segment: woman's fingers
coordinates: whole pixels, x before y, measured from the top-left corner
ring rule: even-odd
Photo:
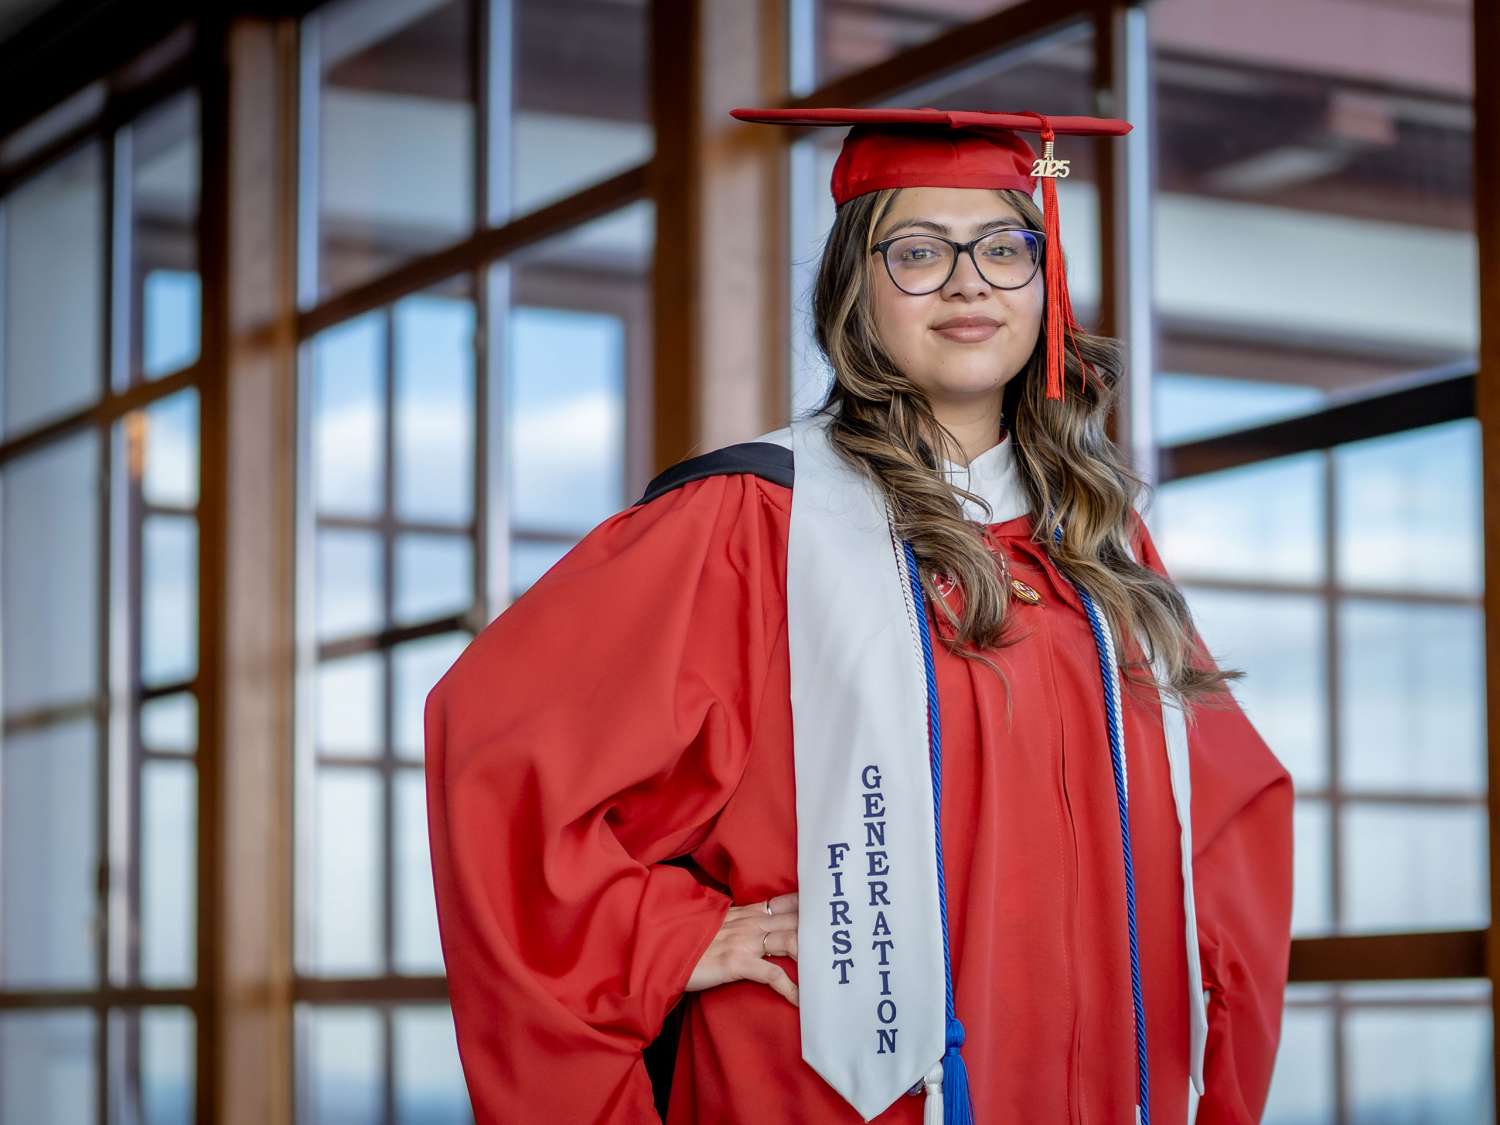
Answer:
[[[769,902],[773,916],[784,913],[790,913],[795,916],[798,910],[798,892],[792,892],[771,898]]]
[[[797,961],[797,932],[795,928],[787,929],[766,931],[764,942],[766,954],[774,956],[788,956]]]
[[[780,966],[762,959],[755,962],[755,966],[748,975],[748,979],[755,980],[768,985],[795,1006],[800,1006],[797,986]]]

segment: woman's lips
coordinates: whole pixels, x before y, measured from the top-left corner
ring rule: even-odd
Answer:
[[[998,331],[999,325],[991,323],[963,325],[934,329],[940,335],[955,342],[974,343],[981,342],[990,338]]]

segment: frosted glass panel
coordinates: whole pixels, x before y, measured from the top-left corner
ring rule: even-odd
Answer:
[[[1326,699],[1327,632],[1322,601],[1312,595],[1229,591],[1185,585],[1183,589],[1203,641],[1220,666],[1242,669],[1247,675],[1230,686],[1233,694],[1276,756],[1291,772],[1297,788],[1324,786],[1328,778],[1328,733]]]
[[[474,227],[475,92],[472,8],[458,0],[339,0],[320,6],[306,21],[305,41],[316,50],[317,100],[315,170],[318,254],[316,279],[307,279],[322,296],[386,272],[408,258],[453,244]]]
[[[1288,1001],[1283,1010],[1282,1037],[1274,1068],[1270,1091],[1261,1125],[1323,1125],[1335,1121],[1334,1020],[1332,1012],[1327,1007],[1307,1007],[1291,1003],[1292,998],[1306,993],[1295,984],[1288,988]]]
[[[140,910],[141,972],[143,983],[157,987],[190,985],[195,975],[195,948],[197,888],[197,770],[191,761],[152,761],[142,767],[141,820],[141,897]]]
[[[1347,788],[1454,792],[1483,796],[1486,775],[1485,738],[1483,616],[1478,608],[1351,599],[1342,604],[1339,617],[1339,642],[1341,657],[1341,770]]]
[[[379,757],[382,748],[383,658],[380,653],[362,653],[355,656],[324,662],[317,668],[317,752],[324,755],[362,757]]]
[[[404,769],[395,777],[395,886],[396,928],[395,969],[403,973],[443,973],[443,963],[437,926],[428,838],[425,779],[420,770]]]
[[[189,390],[158,401],[144,410],[144,423],[138,435],[143,468],[141,484],[142,498],[147,504],[190,507],[197,503],[199,491],[199,416],[197,391]]]
[[[1465,1125],[1493,1119],[1492,1102],[1490,1016],[1487,1008],[1412,1007],[1351,1011],[1346,1022],[1347,1053],[1352,1101],[1350,1120],[1358,1125],[1448,1125]]]
[[[376,534],[362,531],[324,530],[317,535],[317,633],[321,639],[379,630],[384,620],[382,588],[384,568],[381,541]]]
[[[1482,591],[1481,489],[1479,471],[1479,423],[1473,419],[1462,420],[1340,447],[1334,453],[1338,484],[1337,519],[1340,581],[1352,587],[1441,592],[1477,595]]]
[[[1151,515],[1153,534],[1169,572],[1179,580],[1195,577],[1232,578],[1260,581],[1320,581],[1326,570],[1322,546],[1324,534],[1323,454],[1314,452],[1167,483],[1159,489]]]
[[[623,474],[625,323],[619,317],[561,309],[520,307],[511,311],[509,364],[512,375],[509,419],[511,459],[510,501],[514,523],[525,528],[585,532],[625,504]]]
[[[148,686],[190,680],[197,670],[198,604],[198,533],[196,521],[191,517],[147,516],[142,522],[142,608],[141,677]]]
[[[135,121],[128,132],[133,169],[132,190],[134,267],[130,273],[140,287],[131,303],[136,344],[132,354],[149,380],[179,369],[195,360],[199,352],[201,288],[197,272],[200,183],[199,105],[195,91],[187,91],[164,102]]]
[[[101,494],[97,440],[92,432],[82,432],[15,460],[0,472],[0,509],[3,513],[0,565],[3,569],[3,603],[0,607],[0,662],[3,666],[3,702],[6,715],[86,700],[96,691],[100,623],[98,513]]]
[[[383,315],[376,311],[320,333],[312,345],[312,444],[314,503],[319,513],[364,516],[378,515],[383,503],[384,441],[384,359],[385,337]]]
[[[469,300],[419,293],[395,305],[396,481],[396,512],[404,519],[463,524],[472,518],[474,486],[474,310]]]
[[[471,638],[468,633],[450,633],[411,642],[396,648],[393,653],[394,711],[394,750],[397,755],[411,761],[421,761],[424,754],[424,714],[427,694],[458,657]]]
[[[85,1011],[0,1013],[0,1121],[39,1125],[77,1125],[95,1120],[98,1093],[95,1066],[97,1024],[93,1015]]]
[[[399,623],[410,624],[467,610],[474,600],[471,540],[455,535],[432,535],[412,533],[400,536],[396,545],[395,617]]]
[[[400,1007],[394,1015],[396,1117],[399,1121],[436,1125],[467,1125],[473,1118],[458,1055],[453,1020],[448,1007]]]
[[[366,1125],[384,1120],[384,1076],[387,1065],[379,1013],[366,1008],[303,1009],[299,1022],[302,1032],[299,1081],[298,1120],[305,1125]]]
[[[96,906],[95,883],[98,860],[96,824],[97,749],[94,725],[88,722],[75,722],[10,736],[0,743],[0,981],[6,988],[87,987],[97,982],[95,934]]]
[[[6,437],[30,430],[94,403],[102,390],[103,353],[102,338],[104,184],[102,154],[91,144],[59,161],[11,193],[2,203],[5,234],[3,265],[3,350],[0,354],[0,377],[3,381],[3,424]]]
[[[1488,895],[1485,816],[1483,808],[1364,805],[1347,805],[1342,815],[1344,882],[1344,930],[1413,931],[1484,927],[1488,917]]]
[[[383,878],[381,866],[381,781],[378,774],[364,770],[324,768],[318,771],[315,792],[315,825],[312,862],[313,890],[313,935],[311,972],[333,974],[374,974],[382,971],[382,936]]]

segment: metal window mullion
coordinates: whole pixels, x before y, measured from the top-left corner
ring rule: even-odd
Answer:
[[[1342,932],[1344,918],[1342,856],[1342,826],[1344,811],[1340,763],[1340,742],[1342,734],[1340,699],[1342,689],[1338,620],[1341,601],[1338,578],[1339,556],[1337,537],[1338,478],[1334,450],[1322,452],[1324,507],[1322,529],[1324,564],[1323,604],[1325,639],[1325,681],[1326,687],[1328,784],[1331,918],[1335,932]],[[1332,1023],[1332,1058],[1336,1121],[1347,1122],[1351,1105],[1346,1063],[1345,1024],[1346,1011],[1342,989],[1334,985],[1330,1007]]]
[[[111,986],[112,907],[114,879],[111,805],[116,788],[112,783],[118,741],[114,700],[117,645],[128,645],[128,631],[122,631],[117,620],[117,552],[114,548],[117,456],[112,440],[113,424],[101,418],[94,421],[97,549],[97,713],[94,725],[96,773],[94,778],[96,867],[94,908],[95,1000],[91,1005],[94,1020],[96,1125],[108,1125],[110,1059],[106,992]],[[113,188],[116,181],[116,138],[107,134],[101,144],[103,167],[102,215],[103,255],[100,300],[100,346],[96,401],[106,401],[112,392],[115,351],[117,243],[119,217]]]
[[[511,265],[506,257],[483,264],[476,269],[476,371],[474,424],[476,480],[474,496],[475,556],[475,611],[469,624],[475,633],[508,606],[511,570],[509,483],[510,453],[507,394],[509,379],[507,362],[512,292]],[[487,223],[508,223],[514,207],[511,179],[516,68],[516,8],[514,0],[482,0],[485,15],[484,54],[481,69],[481,119],[486,123],[482,137]]]
[[[296,306],[303,311],[316,303],[319,290],[320,188],[321,80],[319,12],[313,11],[305,16],[298,25],[299,70],[297,87],[298,103],[295,116],[297,124],[296,257]]]
[[[383,511],[386,525],[381,534],[383,564],[382,599],[382,627],[390,628],[396,620],[396,535],[391,526],[396,509],[396,419],[397,403],[396,380],[397,329],[394,306],[387,306],[383,313],[384,331],[382,364],[384,413],[383,434]],[[394,727],[394,647],[386,646],[381,649],[382,696],[381,705],[381,855],[380,859],[381,881],[382,970],[388,974],[394,972],[394,876],[395,868],[393,783],[391,768]]]

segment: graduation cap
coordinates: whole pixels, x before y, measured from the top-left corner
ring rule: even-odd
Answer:
[[[1073,339],[1077,328],[1069,299],[1059,234],[1056,180],[1069,175],[1069,161],[1054,156],[1055,135],[1124,135],[1133,125],[1121,119],[1080,116],[1050,116],[1032,111],[998,112],[920,108],[739,108],[729,112],[741,121],[799,126],[851,126],[833,170],[831,188],[836,205],[876,189],[927,186],[1009,188],[1033,192],[1039,179],[1042,183],[1045,236],[1045,284],[1047,295],[1047,398],[1063,398],[1063,336]],[[1020,131],[1039,134],[1044,149],[1039,157]],[[1085,379],[1091,370],[1073,342]]]

